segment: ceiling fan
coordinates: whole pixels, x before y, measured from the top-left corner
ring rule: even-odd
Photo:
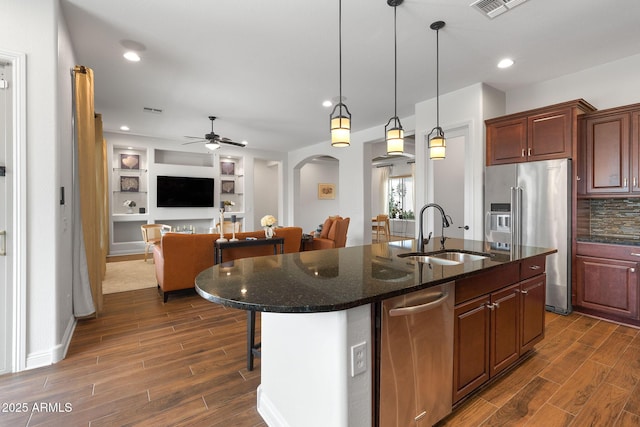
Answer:
[[[217,116],[208,116],[211,121],[211,132],[206,134],[205,134],[204,138],[197,137],[185,136],[187,138],[197,139],[197,140],[184,143],[184,145],[201,142],[205,142],[205,147],[210,150],[215,150],[220,148],[221,144],[225,144],[232,145],[240,147],[244,147],[247,145],[246,141],[237,142],[225,137],[222,137],[214,132],[213,127],[213,123]]]

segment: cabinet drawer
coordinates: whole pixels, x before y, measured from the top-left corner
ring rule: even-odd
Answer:
[[[519,278],[520,263],[514,262],[467,278],[456,281],[455,300],[456,305],[461,303],[495,291],[514,283],[518,282]]]
[[[640,262],[640,246],[622,245],[595,243],[577,242],[576,254],[586,256],[607,258],[611,259],[635,262]]]
[[[521,261],[520,280],[523,280],[541,274],[545,273],[546,267],[546,255],[529,258]]]

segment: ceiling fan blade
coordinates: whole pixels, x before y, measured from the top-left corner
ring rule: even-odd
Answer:
[[[219,142],[222,143],[236,146],[241,147],[245,147],[247,143],[243,142],[237,142],[232,140],[228,138],[222,137],[224,138],[220,138]]]
[[[191,144],[198,143],[206,142],[206,140],[202,138],[197,138],[197,139],[193,141],[184,142],[180,145],[187,145]]]

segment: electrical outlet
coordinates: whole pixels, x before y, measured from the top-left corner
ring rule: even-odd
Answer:
[[[362,343],[351,346],[351,376],[354,377],[367,371],[367,342],[362,342]]]

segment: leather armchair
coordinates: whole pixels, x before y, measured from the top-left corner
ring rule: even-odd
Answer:
[[[339,216],[330,217],[325,220],[320,237],[313,238],[312,249],[316,250],[338,248],[346,247],[347,234],[350,218],[343,218]]]

